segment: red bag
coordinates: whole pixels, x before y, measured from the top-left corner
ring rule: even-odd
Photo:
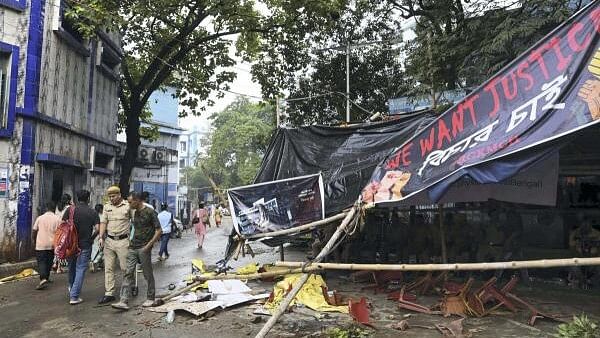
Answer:
[[[75,209],[73,206],[69,208],[69,216],[68,220],[63,220],[57,228],[54,238],[54,254],[57,259],[66,259],[80,254],[80,250],[78,243],[78,233],[73,221]]]

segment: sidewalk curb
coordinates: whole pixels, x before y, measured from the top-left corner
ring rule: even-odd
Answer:
[[[1,278],[13,275],[22,271],[23,269],[32,268],[34,269],[37,268],[37,262],[34,258],[26,261],[15,263],[8,263],[0,264],[0,278]]]

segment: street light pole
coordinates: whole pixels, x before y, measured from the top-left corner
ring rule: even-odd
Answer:
[[[346,47],[346,122],[350,124],[350,101],[349,97],[350,93],[350,41],[348,41]]]
[[[276,97],[276,128],[277,130],[280,126],[280,104],[279,97]]]

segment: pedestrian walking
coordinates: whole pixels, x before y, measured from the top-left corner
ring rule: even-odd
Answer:
[[[45,289],[50,281],[50,271],[51,271],[54,259],[53,243],[56,230],[60,222],[60,218],[54,213],[56,205],[53,201],[48,201],[45,206],[45,211],[43,215],[38,216],[33,226],[33,239],[35,243],[36,256],[40,281],[36,289],[40,290]]]
[[[99,228],[98,231],[93,235],[92,256],[91,269],[93,273],[100,265],[103,259],[103,253],[99,243]],[[100,220],[102,218],[103,210],[104,205],[100,204],[96,204],[94,208]]]
[[[151,255],[152,246],[160,237],[162,232],[160,223],[155,212],[144,205],[141,193],[137,192],[132,192],[128,199],[132,212],[133,233],[131,237],[127,258],[127,268],[121,288],[120,301],[111,305],[113,307],[122,310],[129,310],[128,302],[130,295],[136,272],[136,264],[140,262],[144,276],[147,282],[147,300],[142,304],[143,308],[155,305],[155,283],[152,266]]]
[[[161,225],[162,233],[160,239],[160,243],[159,258],[162,262],[164,254],[164,259],[169,259],[168,246],[169,241],[173,223],[173,215],[168,210],[168,206],[165,202],[161,206],[161,211],[158,215],[158,219]]]
[[[105,272],[105,295],[99,300],[99,304],[107,304],[116,300],[115,295],[115,273],[117,264],[122,271],[126,271],[127,265],[127,257],[129,244],[128,237],[129,239],[130,220],[129,205],[127,201],[123,200],[119,187],[112,186],[106,191],[111,203],[105,204],[102,216],[100,220],[99,245],[103,247]]]
[[[222,220],[222,214],[220,205],[219,205],[215,207],[214,216],[215,223],[216,227],[220,227]]]
[[[61,220],[64,216],[67,209],[73,204],[71,195],[65,192],[61,197],[56,205],[55,212],[56,216]],[[56,271],[56,273],[63,273],[63,267],[67,266],[68,261],[63,259],[63,260],[56,259],[54,262],[53,267]]]
[[[78,245],[80,249],[79,255],[69,258],[69,281],[70,305],[76,305],[83,301],[80,296],[86,272],[90,262],[94,230],[99,227],[100,220],[96,211],[89,207],[90,197],[90,192],[86,190],[82,190],[77,193],[77,205],[69,207],[74,208],[73,217],[73,222],[77,230],[78,238]],[[63,220],[68,220],[70,211],[63,216]]]
[[[192,214],[191,221],[192,219],[191,225],[194,227],[197,238],[198,248],[201,249],[203,245],[204,238],[206,233],[206,224],[208,223],[209,219],[208,211],[206,210],[202,201],[200,201],[199,206]]]

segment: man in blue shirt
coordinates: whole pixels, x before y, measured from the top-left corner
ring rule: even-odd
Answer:
[[[168,210],[168,205],[165,203],[161,203],[161,212],[157,215],[161,226],[162,232],[160,240],[159,260],[168,259],[169,257],[168,248],[168,244],[170,237],[171,229],[172,231],[173,215]],[[164,253],[164,258],[162,257]]]

